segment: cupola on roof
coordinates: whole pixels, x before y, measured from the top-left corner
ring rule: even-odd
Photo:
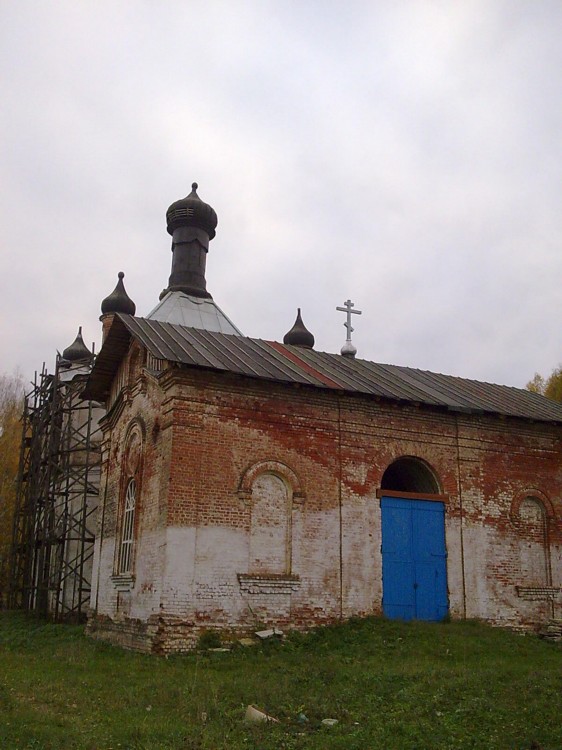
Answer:
[[[87,360],[92,360],[93,354],[84,343],[82,335],[82,327],[80,326],[74,342],[63,351],[62,357],[69,362],[75,362]]]
[[[314,347],[315,339],[312,333],[304,325],[301,315],[301,309],[298,307],[297,317],[295,323],[289,332],[284,336],[283,343],[287,345],[293,345],[311,349]]]
[[[192,191],[188,196],[173,203],[168,209],[166,214],[168,234],[172,235],[177,228],[185,226],[198,228],[204,230],[208,235],[209,239],[214,239],[218,222],[217,214],[211,206],[200,199],[197,193],[198,184],[195,181],[192,185]]]
[[[102,314],[117,313],[121,313],[134,315],[136,310],[136,305],[130,298],[126,291],[123,282],[124,274],[121,270],[118,274],[118,281],[116,286],[112,293],[101,302],[101,310]]]

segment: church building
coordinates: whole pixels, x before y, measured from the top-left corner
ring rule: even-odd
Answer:
[[[355,616],[378,614],[403,619],[479,618],[497,625],[534,630],[562,615],[562,406],[529,391],[361,360],[349,339],[339,355],[317,351],[300,315],[282,342],[246,338],[216,304],[206,286],[206,258],[218,223],[215,211],[198,197],[196,183],[190,195],[169,206],[166,227],[172,238],[172,267],[168,285],[155,308],[144,317],[135,317],[135,306],[126,293],[121,272],[115,290],[102,304],[103,343],[86,385],[85,398],[105,405],[102,429],[102,464],[88,631],[93,636],[140,650],[167,653],[193,649],[202,630],[219,629],[226,639],[265,627],[302,629]]]

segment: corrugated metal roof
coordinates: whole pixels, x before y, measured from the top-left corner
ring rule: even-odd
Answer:
[[[423,371],[406,367],[381,364],[272,342],[203,330],[125,315],[117,314],[95,363],[86,391],[88,397],[100,400],[106,398],[118,365],[127,350],[131,336],[137,339],[154,357],[187,366],[234,373],[253,378],[265,379],[283,383],[296,383],[326,390],[338,390],[402,402],[412,402],[459,412],[491,413],[540,421],[562,422],[562,405],[525,390]]]

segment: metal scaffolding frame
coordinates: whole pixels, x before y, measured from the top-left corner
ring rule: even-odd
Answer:
[[[100,434],[96,404],[81,399],[80,395],[93,362],[70,363],[58,355],[54,375],[48,373],[44,365],[25,400],[19,476],[13,530],[9,603],[10,607],[30,610],[58,621],[81,621],[85,619],[90,597],[96,514],[99,490],[100,458]]]

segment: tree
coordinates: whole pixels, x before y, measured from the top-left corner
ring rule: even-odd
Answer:
[[[21,418],[23,405],[24,387],[21,375],[17,373],[13,375],[0,374],[0,604],[4,601],[8,583],[10,551],[12,538],[12,526],[16,497],[20,450],[22,431]]]
[[[533,379],[526,384],[526,389],[534,393],[544,395],[545,384],[545,380],[543,376],[536,372]]]
[[[562,365],[559,365],[550,375],[546,383],[544,395],[554,400],[562,403]]]
[[[546,380],[540,373],[535,373],[532,380],[528,382],[526,386],[527,390],[543,395],[555,401],[562,403],[562,365],[558,365]]]

